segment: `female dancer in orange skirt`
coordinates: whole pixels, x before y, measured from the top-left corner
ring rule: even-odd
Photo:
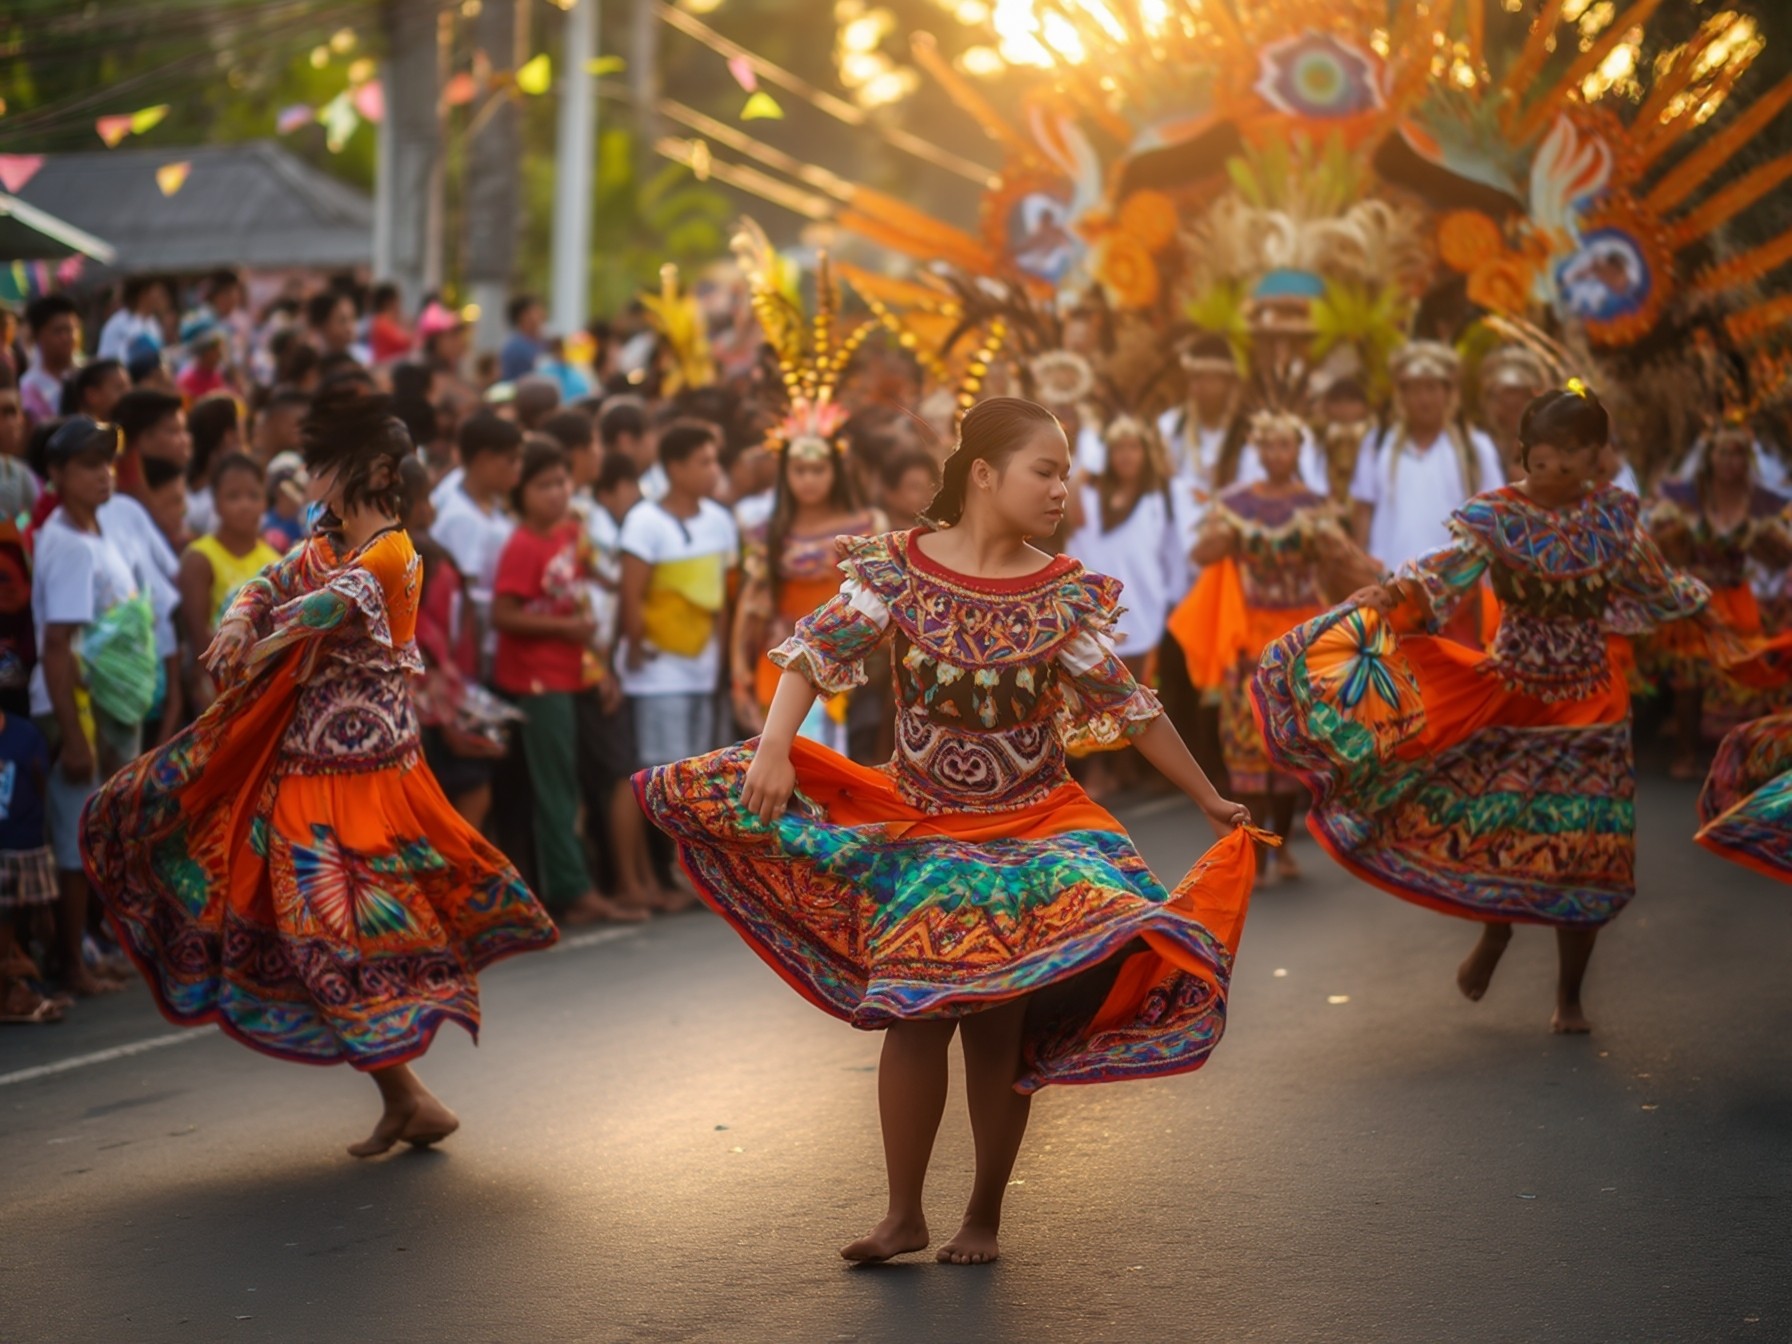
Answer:
[[[1204,692],[1219,694],[1221,738],[1230,788],[1284,840],[1290,834],[1301,785],[1297,779],[1273,768],[1251,707],[1250,678],[1264,649],[1277,638],[1325,611],[1320,572],[1322,561],[1354,575],[1355,585],[1372,580],[1373,567],[1344,533],[1335,504],[1304,486],[1298,473],[1304,426],[1292,414],[1264,412],[1252,419],[1251,438],[1266,475],[1264,480],[1223,490],[1208,509],[1192,555],[1202,569],[1201,578],[1170,618],[1169,629],[1185,651],[1191,681]],[[1297,878],[1299,870],[1286,847],[1276,855],[1277,879]]]
[[[876,534],[888,526],[880,510],[858,507],[844,459],[832,437],[838,426],[788,421],[783,431],[770,440],[779,462],[773,511],[765,526],[745,536],[744,581],[737,605],[733,633],[733,712],[738,723],[756,733],[762,727],[781,675],[768,653],[791,634],[798,620],[826,602],[838,588],[834,543],[836,536]],[[818,703],[803,726],[802,734],[843,750],[845,724]]]
[[[1711,608],[1741,639],[1758,641],[1764,634],[1761,611],[1750,582],[1749,561],[1756,560],[1776,568],[1792,563],[1792,536],[1783,520],[1789,500],[1754,481],[1753,437],[1746,425],[1722,427],[1709,438],[1692,481],[1665,481],[1648,515],[1648,525],[1667,560],[1705,583],[1712,591]],[[1664,677],[1671,687],[1680,742],[1670,773],[1678,779],[1698,779],[1702,772],[1699,760],[1704,723],[1710,712],[1728,702],[1738,709],[1731,723],[1768,713],[1784,706],[1739,686],[1711,661],[1703,631],[1696,623],[1674,622],[1663,627],[1645,642],[1640,659],[1644,673]]]
[[[82,844],[88,877],[168,1019],[184,1026],[211,1022],[264,1054],[315,1064],[346,1062],[373,1075],[385,1108],[371,1136],[348,1150],[358,1157],[442,1140],[459,1122],[409,1068],[445,1021],[479,1029],[476,971],[503,956],[553,943],[554,925],[501,855],[460,819],[423,762],[407,680],[423,668],[414,642],[421,566],[399,522],[401,462],[415,449],[382,400],[352,386],[324,392],[305,427],[305,456],[314,495],[328,507],[320,533],[241,589],[205,659],[224,692],[190,729],[119,773],[88,803]]]
[[[1708,589],[1670,570],[1638,522],[1636,497],[1595,481],[1597,460],[1609,437],[1608,415],[1589,391],[1546,393],[1527,408],[1521,429],[1524,479],[1471,499],[1451,520],[1456,542],[1403,566],[1398,575],[1278,640],[1265,654],[1254,684],[1255,703],[1275,761],[1305,778],[1315,794],[1309,829],[1347,870],[1401,897],[1484,925],[1478,945],[1458,971],[1458,986],[1471,1001],[1483,997],[1516,922],[1556,928],[1560,968],[1553,1030],[1586,1032],[1580,989],[1597,933],[1634,895],[1634,772],[1626,682],[1613,672],[1607,632],[1635,634],[1674,619],[1697,619],[1726,658],[1736,651],[1707,611]],[[1419,632],[1443,622],[1486,575],[1503,609],[1494,645],[1486,654]]]
[[[1792,713],[1782,713],[1746,723],[1728,734],[1721,745],[1701,795],[1699,843],[1719,855],[1781,881],[1792,882]]]
[[[1131,678],[1108,636],[1120,585],[1028,545],[1062,523],[1070,448],[1052,413],[1029,401],[994,397],[969,410],[933,511],[941,525],[853,543],[842,566],[845,584],[772,655],[783,671],[761,739],[635,777],[647,813],[674,838],[699,891],[782,977],[817,1006],[862,1028],[886,1029],[878,1089],[890,1194],[886,1218],[841,1252],[849,1261],[879,1261],[929,1244],[921,1192],[947,1089],[947,1046],[961,1029],[978,1168],[962,1226],[937,1257],[957,1265],[994,1261],[1003,1195],[1027,1124],[1030,1094],[1042,1086],[1168,1075],[1200,1067],[1216,1044],[1255,864],[1245,809],[1218,796],[1146,690]],[[1171,893],[1150,872],[1118,822],[1067,776],[1065,748],[1130,742],[1227,834]],[[895,758],[879,770],[859,766],[795,734],[813,699],[861,684],[866,654],[891,640],[899,715]]]

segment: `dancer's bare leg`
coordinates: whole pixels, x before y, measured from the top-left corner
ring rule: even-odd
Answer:
[[[1302,876],[1302,870],[1287,843],[1292,834],[1297,801],[1296,795],[1285,792],[1270,796],[1269,805],[1261,815],[1271,821],[1273,832],[1283,839],[1284,845],[1275,852],[1275,868],[1280,880],[1292,880]]]
[[[998,1237],[1003,1200],[1029,1118],[1031,1097],[1013,1090],[1020,1067],[1020,1050],[1027,1003],[1020,999],[963,1020],[962,1031],[968,1098],[976,1157],[974,1188],[959,1231],[937,1252],[939,1262],[964,1265],[991,1263],[999,1257]]]
[[[646,822],[630,783],[626,780],[619,783],[612,793],[609,806],[609,836],[614,849],[620,900],[628,905],[671,912],[686,910],[697,900],[693,894],[673,889],[662,890],[655,875],[647,841]]]
[[[927,1247],[929,1237],[922,1202],[925,1177],[946,1100],[948,1081],[948,1047],[958,1023],[951,1021],[900,1021],[886,1030],[878,1077],[879,1108],[889,1187],[889,1202],[885,1218],[868,1234],[844,1247],[840,1255],[851,1261],[874,1262]]]
[[[85,873],[63,870],[58,873],[61,899],[58,914],[58,936],[64,963],[63,972],[65,984],[70,993],[84,997],[119,991],[124,987],[123,981],[89,970],[84,958],[83,941],[87,926],[88,903],[88,885]]]
[[[1592,1025],[1583,1012],[1580,1001],[1582,984],[1597,937],[1597,929],[1557,928],[1559,971],[1557,1005],[1551,1022],[1552,1031],[1561,1034],[1584,1034],[1592,1031]]]
[[[349,1146],[348,1152],[357,1158],[381,1155],[402,1141],[422,1148],[441,1141],[458,1129],[459,1121],[452,1111],[429,1091],[408,1065],[401,1064],[371,1071],[371,1075],[379,1090],[383,1105],[383,1114],[369,1138]]]
[[[1460,991],[1472,1001],[1479,1001],[1487,991],[1499,962],[1509,944],[1513,930],[1509,923],[1485,923],[1475,947],[1459,967],[1457,981]]]
[[[1674,688],[1674,712],[1677,740],[1675,753],[1669,769],[1670,777],[1679,780],[1695,780],[1701,778],[1704,772],[1701,767],[1703,720],[1702,713],[1703,697],[1702,690],[1695,686]]]

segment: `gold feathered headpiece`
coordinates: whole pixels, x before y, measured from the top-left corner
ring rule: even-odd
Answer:
[[[683,390],[707,387],[716,380],[716,367],[708,337],[707,320],[695,296],[681,291],[677,265],[668,262],[660,268],[661,287],[658,293],[644,293],[640,296],[649,323],[657,333],[670,359],[661,390],[669,396]]]
[[[730,244],[747,280],[753,310],[776,356],[789,404],[787,415],[768,435],[767,447],[776,453],[789,449],[803,455],[818,450],[830,454],[849,413],[835,398],[851,360],[877,323],[872,319],[861,320],[840,336],[840,296],[826,252],[818,257],[816,309],[812,319],[806,318],[792,287],[784,283],[784,266],[760,226],[744,218]]]

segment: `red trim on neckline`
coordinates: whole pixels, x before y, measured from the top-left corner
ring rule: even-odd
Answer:
[[[925,553],[918,544],[919,537],[934,530],[917,526],[907,533],[906,549],[915,566],[930,574],[976,590],[993,593],[1015,593],[1035,587],[1048,580],[1056,580],[1079,563],[1066,555],[1057,555],[1046,565],[1026,575],[1004,579],[967,575],[951,569]]]

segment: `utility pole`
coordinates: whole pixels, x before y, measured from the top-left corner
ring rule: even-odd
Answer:
[[[521,138],[519,109],[512,93],[506,90],[489,95],[502,100],[483,116],[467,147],[464,210],[466,225],[465,267],[468,296],[481,312],[474,330],[474,349],[483,352],[494,351],[501,345],[519,235]],[[527,0],[485,0],[474,24],[475,43],[496,70],[515,70],[526,60]]]
[[[443,162],[439,108],[441,103],[440,52],[442,33],[436,0],[386,0],[383,15],[390,55],[385,70],[386,116],[380,128],[374,243],[376,276],[397,282],[407,306],[415,306],[424,293],[440,284]]]
[[[588,67],[597,54],[599,0],[575,0],[566,13],[560,92],[550,311],[552,327],[563,337],[583,327],[587,317],[593,200],[595,122],[592,75]]]

